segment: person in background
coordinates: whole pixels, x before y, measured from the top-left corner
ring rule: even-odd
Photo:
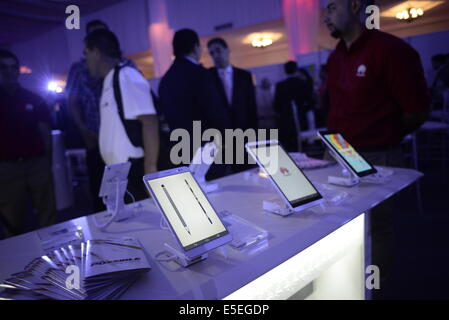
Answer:
[[[273,109],[274,94],[274,90],[273,86],[271,82],[268,78],[262,78],[259,85],[256,88],[256,96],[258,111],[258,127],[262,129],[274,129],[278,127],[277,123],[278,119],[276,114]]]
[[[316,127],[315,113],[316,105],[316,97],[314,87],[315,86],[313,77],[310,75],[309,71],[305,68],[298,68],[298,74],[299,78],[306,83],[306,96],[308,97],[304,102],[304,109],[308,110],[307,114],[308,128],[309,130]]]
[[[306,82],[307,86],[307,90],[308,90],[310,95],[313,95],[314,81],[312,77],[309,72],[306,68],[299,68],[298,71],[298,76],[301,80]]]
[[[365,8],[375,2],[368,0],[327,0],[325,16],[325,22],[332,36],[340,40],[335,50],[328,59],[328,75],[327,86],[330,102],[328,129],[341,132],[356,149],[373,165],[400,167],[404,165],[400,143],[406,135],[416,130],[425,122],[429,110],[430,98],[419,54],[409,45],[401,39],[375,29],[369,31],[365,26]],[[380,290],[373,290],[373,299],[384,298],[389,285],[395,256],[393,250],[393,215],[398,214],[394,207],[394,198],[389,198],[371,210],[369,214],[372,244],[371,251],[371,262],[380,268]]]
[[[317,128],[323,128],[327,126],[327,121],[329,109],[329,98],[327,94],[327,65],[323,64],[320,68],[319,76],[320,82],[317,94],[316,115]]]
[[[105,209],[102,201],[98,196],[105,164],[99,152],[98,138],[100,123],[100,112],[99,105],[102,88],[103,83],[101,79],[92,77],[88,69],[84,56],[80,61],[73,63],[68,74],[67,84],[65,89],[68,101],[68,109],[72,119],[81,135],[86,151],[86,162],[89,179],[89,186],[93,204],[93,210],[97,212]],[[108,30],[107,24],[99,20],[94,20],[87,23],[86,30],[87,35],[96,30]],[[130,60],[121,58],[121,60],[124,65],[135,67],[134,63]]]
[[[432,110],[442,109],[444,101],[444,97],[443,94],[446,87],[441,79],[441,76],[444,70],[444,66],[446,65],[446,54],[438,54],[432,57],[432,68],[433,76],[431,80],[430,88],[432,95]]]
[[[226,129],[241,129],[244,131],[248,129],[257,130],[257,109],[255,91],[251,73],[231,65],[230,60],[230,50],[226,41],[222,38],[217,37],[208,41],[207,45],[209,53],[214,63],[214,67],[209,69],[220,93],[221,110],[227,113],[227,117],[230,121],[226,125]],[[241,152],[246,157],[246,153],[242,145],[242,150],[237,150],[237,147],[234,143],[234,162],[231,166],[233,173],[241,172],[249,168],[248,162],[248,158],[242,159],[245,163],[237,164],[236,152]]]
[[[436,73],[445,65],[446,61],[446,55],[444,54],[436,54],[438,55],[434,55],[431,60],[432,66],[433,71]]]
[[[447,88],[442,80],[442,76],[444,72],[446,63],[446,55],[443,54],[439,54],[432,57],[432,65],[433,77],[431,83],[432,105],[432,109],[434,110],[438,109],[442,109],[444,101],[444,92]]]
[[[52,156],[51,143],[51,123],[49,111],[43,99],[20,85],[18,81],[20,64],[18,58],[8,50],[0,50],[0,212],[1,220],[4,225],[6,236],[18,235],[25,232],[25,221],[29,200],[31,200],[38,216],[39,228],[53,224],[56,212],[51,162]]]
[[[154,104],[151,95],[150,86],[148,82],[138,70],[121,63],[122,59],[119,41],[112,31],[104,29],[91,32],[86,36],[84,53],[88,69],[92,77],[102,79],[103,87],[100,102],[100,123],[98,143],[101,156],[105,164],[110,165],[128,161],[132,163],[128,178],[128,189],[137,201],[147,197],[142,179],[144,175],[157,171],[157,164],[159,148],[159,134],[158,121]]]
[[[300,79],[297,63],[293,61],[290,61],[284,64],[284,70],[288,78],[276,84],[274,103],[274,109],[279,115],[279,140],[289,152],[297,152],[301,147],[298,143],[298,129],[304,131],[309,129],[307,118],[307,114],[312,103],[312,97],[307,80]],[[300,128],[297,128],[292,107],[293,104],[296,109]]]
[[[442,82],[446,88],[449,88],[449,54],[447,54],[446,57],[444,66],[441,69],[440,73],[439,78]]]
[[[210,128],[214,128],[222,132],[230,122],[228,114],[220,102],[218,89],[210,73],[199,62],[201,55],[201,49],[198,35],[194,30],[188,29],[181,29],[176,32],[173,39],[173,51],[175,60],[161,80],[159,87],[159,96],[161,105],[161,109],[165,116],[169,127],[171,131],[179,128],[184,129],[193,137],[193,121],[201,121],[201,128],[203,132]],[[226,175],[226,166],[219,166],[211,177],[211,169],[205,178],[211,179]],[[197,150],[193,150],[193,139],[191,139],[190,150],[190,161]]]

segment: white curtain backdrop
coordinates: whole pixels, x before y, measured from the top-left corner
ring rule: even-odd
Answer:
[[[159,78],[163,76],[170,66],[172,62],[172,40],[174,33],[173,29],[170,28],[168,21],[167,9],[166,4],[167,2],[163,0],[148,0],[149,6],[150,25],[148,26],[148,30],[150,45],[152,52],[154,67],[155,77]]]
[[[288,38],[289,42],[289,49],[290,59],[295,60],[298,55],[305,54],[316,51],[317,49],[317,38],[319,29],[320,9],[320,1],[316,0],[282,0],[282,10]]]

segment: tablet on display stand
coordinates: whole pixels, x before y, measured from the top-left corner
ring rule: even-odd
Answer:
[[[284,216],[292,214],[323,203],[323,197],[312,183],[283,148],[276,139],[267,141],[260,141],[248,143],[245,146],[247,151],[254,159],[270,181],[279,195],[278,199],[268,200],[263,201],[263,210],[273,213]]]
[[[131,165],[130,161],[122,163],[110,165],[106,165],[104,171],[101,185],[99,193],[99,197],[101,197],[107,209],[106,215],[102,216],[103,221],[99,222],[96,216],[93,218],[96,225],[100,230],[104,230],[108,226],[114,221],[120,221],[133,216],[134,213],[132,209],[125,208],[124,198],[127,191],[128,175]]]
[[[328,176],[328,183],[350,187],[359,183],[361,178],[367,177],[377,173],[376,168],[367,161],[363,156],[359,154],[351,144],[344,138],[342,134],[336,131],[322,131],[318,133],[318,135],[327,147],[330,153],[340,165],[342,168],[342,176]]]
[[[144,182],[148,190],[155,202],[161,214],[176,240],[176,245],[165,243],[165,247],[175,256],[174,260],[184,267],[200,261],[206,258],[209,251],[220,247],[231,241],[232,237],[217,214],[217,212],[212,205],[187,166],[168,170],[150,174],[144,176]]]
[[[210,167],[214,161],[218,153],[218,149],[217,145],[213,142],[209,142],[203,146],[198,148],[190,164],[189,169],[192,173],[195,178],[202,187],[205,192],[208,193],[215,191],[219,188],[218,184],[214,183],[207,183],[205,177]]]

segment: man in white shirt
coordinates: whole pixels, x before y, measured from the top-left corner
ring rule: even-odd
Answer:
[[[100,105],[100,121],[99,144],[100,152],[104,162],[108,165],[129,161],[133,164],[128,177],[128,189],[138,201],[145,198],[146,194],[142,180],[143,174],[158,171],[156,167],[159,149],[158,121],[150,90],[149,84],[139,71],[120,64],[121,54],[119,42],[114,34],[110,30],[102,29],[93,32],[86,36],[84,53],[89,71],[92,76],[104,79]]]

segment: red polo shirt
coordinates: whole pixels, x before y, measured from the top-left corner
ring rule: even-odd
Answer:
[[[39,122],[50,124],[51,121],[49,112],[43,99],[31,92],[25,89],[20,87],[11,95],[5,92],[0,89],[0,160],[16,159],[22,157],[28,157],[42,155],[45,151],[45,146],[38,125]]]
[[[401,118],[404,113],[413,113],[425,110],[430,105],[430,99],[419,55],[414,49],[402,40],[386,33],[375,30],[365,30],[359,38],[347,49],[345,42],[341,41],[328,59],[328,89],[330,101],[330,108],[328,122],[328,129],[341,131],[355,147],[386,147],[398,145],[404,137]]]

